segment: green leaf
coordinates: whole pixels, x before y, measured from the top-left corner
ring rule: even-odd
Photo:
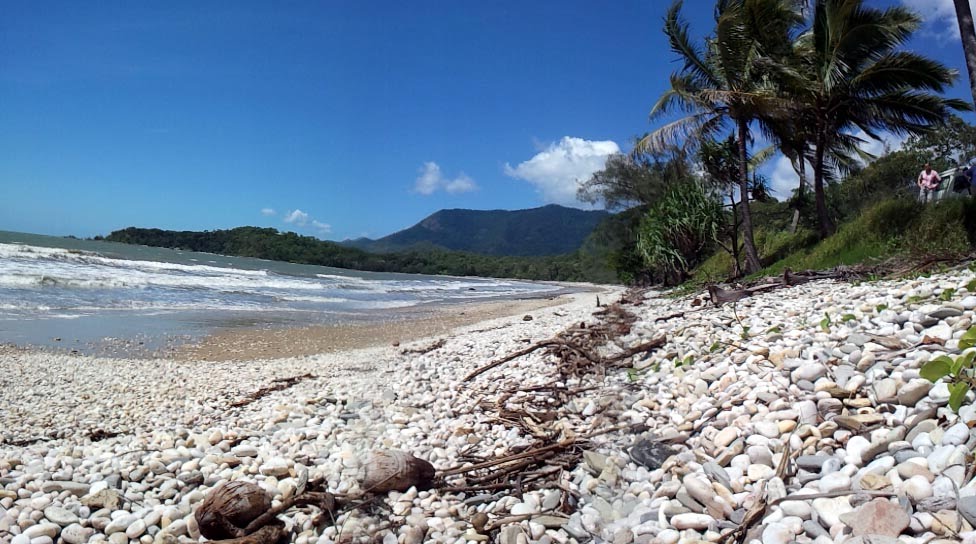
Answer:
[[[967,290],[971,292],[976,291],[976,279],[974,279],[967,283]]]
[[[972,327],[960,338],[959,343],[959,349],[967,349],[976,346],[976,327]]]
[[[778,334],[782,332],[782,328],[778,325],[771,327],[767,330],[767,333],[772,334]]]
[[[876,311],[879,313],[887,309],[889,309],[888,308],[887,304],[880,304],[876,306]]]
[[[950,365],[950,374],[954,376],[958,376],[962,367],[964,361],[962,357],[956,357]]]
[[[941,356],[925,364],[919,371],[920,376],[933,382],[937,382],[942,378],[948,375],[951,371],[952,359],[946,356]]]
[[[976,351],[969,351],[958,357],[956,361],[961,361],[960,368],[965,369],[971,368],[973,365],[974,359],[976,359]]]
[[[957,382],[948,385],[950,392],[949,405],[957,413],[969,390],[969,388],[967,384],[963,382]]]
[[[858,318],[852,314],[844,314],[842,318],[842,322],[854,321]]]
[[[717,341],[710,346],[709,351],[713,353],[721,349],[721,343]]]

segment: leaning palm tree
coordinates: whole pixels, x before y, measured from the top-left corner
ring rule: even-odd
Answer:
[[[954,0],[955,7],[960,33],[970,84],[971,93],[976,104],[976,29],[969,0]]]
[[[639,152],[663,148],[675,142],[683,142],[688,148],[710,139],[730,125],[735,131],[738,144],[738,192],[741,203],[742,229],[746,272],[756,272],[761,266],[754,242],[751,212],[749,205],[748,147],[750,140],[750,123],[763,115],[770,115],[781,102],[770,79],[764,75],[769,43],[788,44],[798,16],[791,0],[719,0],[715,8],[716,22],[714,34],[706,39],[704,46],[693,43],[689,36],[688,25],[680,16],[682,0],[676,0],[667,13],[664,30],[672,49],[683,63],[682,69],[671,76],[670,87],[658,100],[651,112],[652,119],[661,117],[675,109],[683,110],[690,115],[667,124],[644,137],[635,148]]]
[[[792,73],[800,79],[789,86],[796,92],[793,96],[812,123],[814,191],[820,234],[824,238],[835,230],[826,206],[825,183],[832,171],[843,170],[842,158],[855,156],[863,139],[852,134],[859,129],[870,138],[879,139],[884,130],[899,135],[923,133],[944,122],[952,109],[970,109],[964,102],[938,96],[956,77],[956,72],[938,62],[912,52],[898,50],[919,26],[919,17],[900,6],[882,10],[866,7],[862,0],[817,0],[814,6],[812,27],[796,41],[795,49],[802,67]]]

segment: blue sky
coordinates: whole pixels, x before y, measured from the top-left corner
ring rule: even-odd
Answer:
[[[555,203],[572,205],[576,181],[601,167],[606,154],[629,147],[633,137],[653,128],[646,115],[676,66],[660,29],[666,1],[612,2],[418,2],[148,3],[138,2],[58,3],[3,2],[0,20],[0,229],[86,237],[129,226],[200,230],[258,224],[336,240],[365,235],[377,237],[408,227],[441,208],[516,209]],[[960,70],[963,76],[952,95],[967,98],[964,64],[950,0],[903,0],[927,16],[927,25],[911,46]],[[684,12],[698,34],[710,29],[713,1],[688,0]],[[766,168],[775,185],[786,187],[792,178],[782,162],[773,161]]]

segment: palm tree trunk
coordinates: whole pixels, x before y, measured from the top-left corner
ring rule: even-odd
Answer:
[[[753,229],[749,199],[747,163],[748,158],[747,152],[748,125],[746,119],[738,119],[739,173],[740,202],[742,209],[742,228],[745,256],[745,267],[746,273],[754,273],[761,269],[761,264],[754,244]]]
[[[958,23],[969,77],[971,91],[975,104],[976,102],[976,28],[974,28],[974,22],[969,0],[954,0]]]
[[[731,216],[731,242],[730,247],[733,260],[733,267],[731,277],[736,278],[742,276],[741,271],[739,245],[739,220],[738,207],[735,200],[735,194],[734,190],[730,188]]]
[[[818,134],[815,154],[814,175],[814,186],[815,198],[819,227],[819,233],[821,240],[827,237],[834,232],[834,226],[830,218],[826,205],[824,183],[824,171],[825,165],[824,160],[825,148],[826,144],[822,135]]]
[[[801,152],[797,152],[794,164],[795,170],[799,178],[799,185],[796,198],[796,204],[790,229],[790,234],[794,234],[798,226],[800,215],[800,209],[803,203],[804,193],[807,184],[806,175],[806,160],[805,153]]]

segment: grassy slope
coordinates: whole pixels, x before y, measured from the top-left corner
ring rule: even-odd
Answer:
[[[757,232],[757,245],[767,266],[754,276],[778,275],[787,267],[793,270],[821,270],[843,265],[874,262],[897,256],[920,258],[928,256],[949,256],[970,253],[976,245],[976,200],[968,198],[957,198],[926,206],[909,199],[894,199],[880,202],[840,227],[836,234],[818,243],[810,230],[802,229],[792,236],[785,230],[761,230]],[[697,269],[692,281],[700,283],[722,281],[729,276],[731,258],[724,252],[717,252]]]

